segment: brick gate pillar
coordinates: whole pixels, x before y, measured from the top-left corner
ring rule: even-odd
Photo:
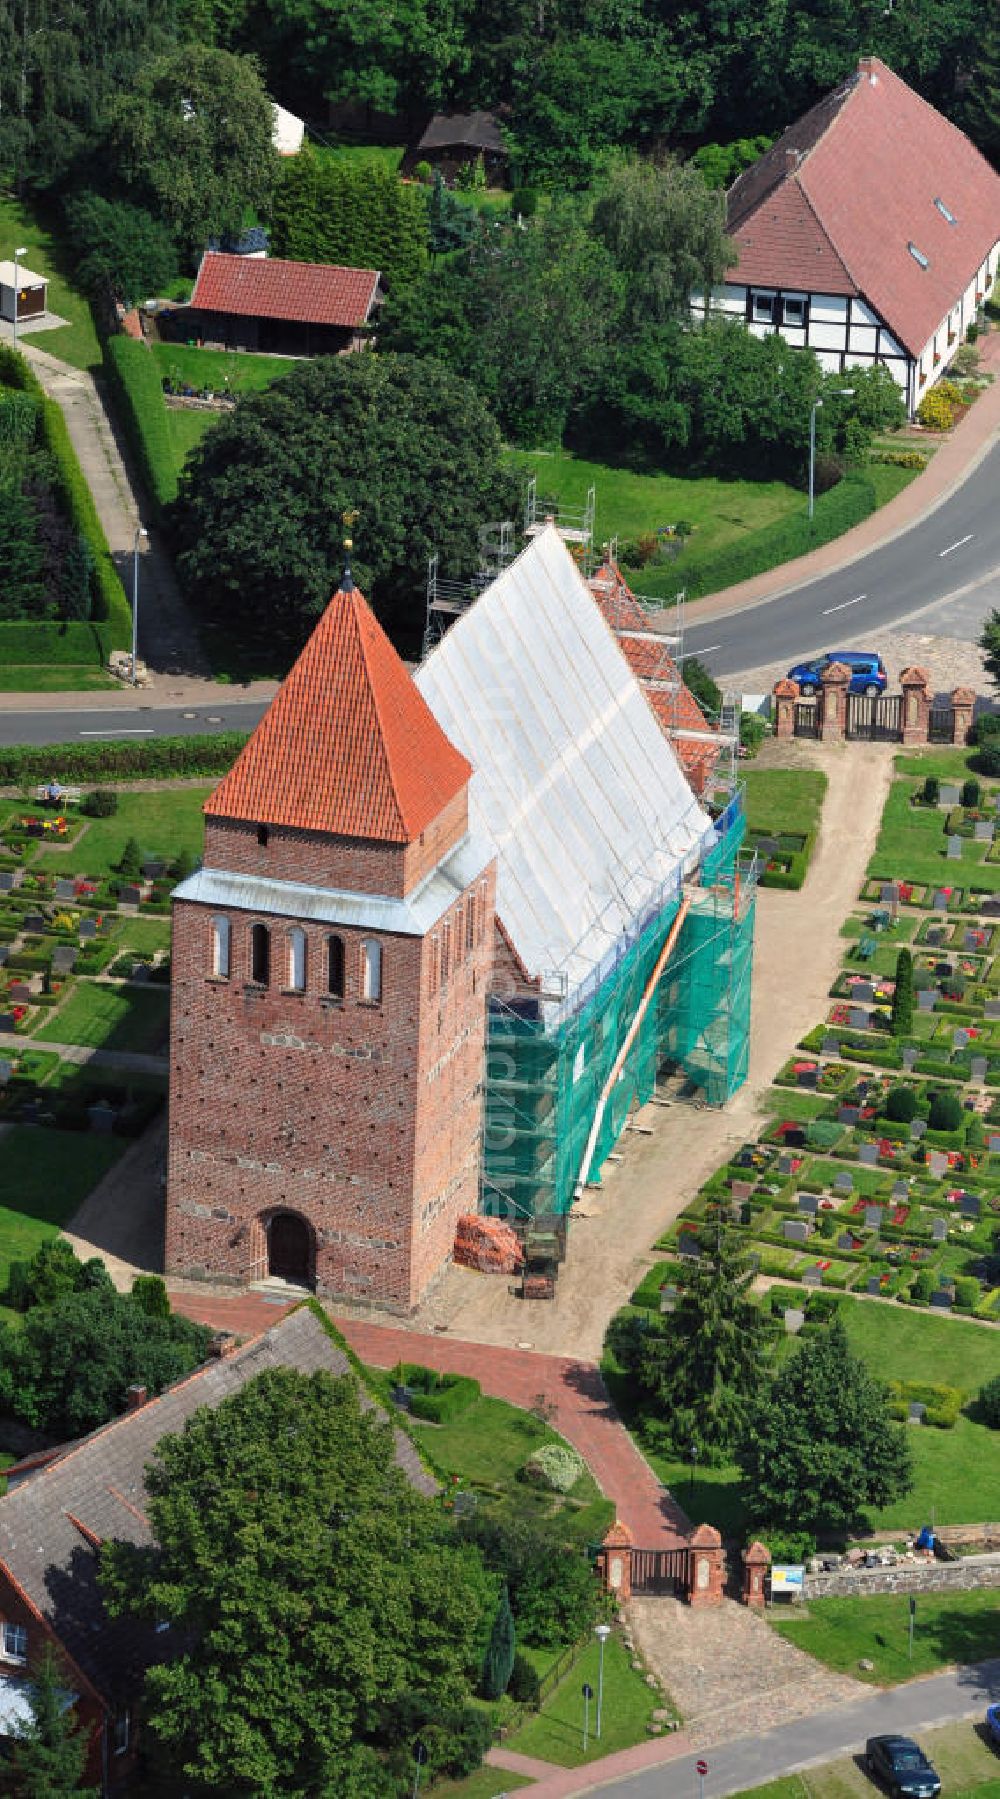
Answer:
[[[776,683],[773,689],[774,727],[775,738],[786,739],[794,738],[795,716],[795,705],[799,695],[799,684],[785,677]]]
[[[721,1535],[714,1527],[704,1524],[696,1528],[689,1541],[690,1554],[687,1599],[692,1608],[718,1604],[722,1601],[725,1576],[724,1555]]]
[[[743,1603],[749,1607],[762,1609],[765,1604],[765,1590],[767,1573],[771,1563],[771,1553],[760,1541],[755,1541],[742,1552],[743,1574],[741,1597]]]
[[[844,664],[832,663],[823,672],[821,678],[820,717],[820,736],[823,742],[837,742],[844,740],[846,729],[846,713],[847,691],[850,679],[850,671]]]
[[[904,669],[900,677],[900,683],[903,693],[902,724],[902,741],[905,746],[923,745],[928,742],[931,701],[928,671],[919,666],[911,666]]]
[[[632,1582],[632,1553],[634,1540],[628,1526],[616,1519],[603,1540],[597,1559],[597,1563],[604,1589],[620,1601],[627,1601],[631,1596]]]
[[[972,724],[976,697],[974,691],[966,687],[956,687],[950,697],[954,713],[953,740],[954,744],[963,746],[967,744]]]

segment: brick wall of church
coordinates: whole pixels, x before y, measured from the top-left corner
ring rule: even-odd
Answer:
[[[457,1215],[477,1208],[486,996],[492,950],[493,872],[479,885],[471,928],[463,895],[428,939],[383,937],[382,1000],[374,1005],[361,998],[361,931],[341,929],[346,954],[343,1000],[327,995],[327,927],[304,923],[307,951],[305,992],[289,992],[288,931],[295,921],[273,921],[270,981],[265,988],[250,981],[250,915],[232,912],[230,978],[212,978],[212,912],[184,900],[175,904],[172,976],[170,1123],[166,1260],[170,1273],[245,1281],[263,1274],[261,1216],[285,1208],[306,1217],[315,1230],[317,1291],[410,1309],[434,1281],[451,1252]],[[442,981],[441,950],[445,925],[449,936],[448,980]]]

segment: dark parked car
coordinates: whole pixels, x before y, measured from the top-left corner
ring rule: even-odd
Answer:
[[[1000,1748],[1000,1705],[994,1704],[987,1708],[985,1719],[986,1727],[991,1740],[994,1745]]]
[[[917,1744],[911,1739],[900,1736],[885,1735],[871,1738],[867,1740],[865,1760],[868,1771],[885,1785],[894,1799],[936,1799],[941,1790],[941,1781],[935,1770]]]
[[[888,683],[887,671],[878,653],[847,650],[830,652],[794,666],[788,670],[788,678],[797,682],[803,694],[810,694],[818,691],[824,669],[835,662],[845,665],[852,671],[848,691],[873,695],[884,693]]]

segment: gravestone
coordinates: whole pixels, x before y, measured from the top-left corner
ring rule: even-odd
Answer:
[[[985,1001],[984,1006],[984,1015],[989,1020],[995,1020],[1000,1019],[1000,998],[990,998]]]
[[[679,1289],[671,1284],[666,1284],[660,1288],[660,1296],[659,1307],[661,1314],[669,1314],[675,1310],[679,1297]]]
[[[800,1148],[805,1146],[805,1132],[803,1127],[796,1126],[785,1131],[784,1136],[785,1145],[789,1148]]]
[[[810,1225],[806,1219],[784,1219],[783,1226],[783,1236],[786,1241],[803,1243],[807,1241],[810,1233]]]
[[[815,1216],[818,1211],[819,1201],[817,1195],[810,1193],[800,1193],[797,1197],[797,1203],[799,1211],[808,1215]]]
[[[912,1140],[919,1141],[926,1133],[928,1126],[927,1120],[917,1118],[911,1121],[910,1126],[910,1135]]]
[[[937,994],[933,990],[927,989],[920,989],[917,994],[918,1002],[918,1010],[922,1012],[930,1012],[934,1010],[937,1000]]]
[[[959,787],[952,784],[941,784],[939,791],[939,805],[951,807],[958,804],[961,796]]]
[[[931,1229],[932,1240],[938,1244],[947,1240],[949,1227],[947,1218],[941,1215],[937,1215],[932,1219]]]
[[[947,840],[947,858],[950,860],[960,860],[962,853],[962,840],[960,836],[953,834],[949,834]]]
[[[852,1193],[854,1184],[852,1175],[846,1171],[842,1171],[836,1175],[834,1182],[834,1191],[841,1193]]]
[[[13,890],[15,883],[15,875],[13,871],[0,871],[0,892],[9,892]]]
[[[819,1070],[815,1068],[800,1070],[797,1075],[797,1083],[800,1088],[815,1090],[818,1086],[819,1078]]]
[[[881,1283],[879,1275],[873,1275],[868,1278],[866,1290],[869,1296],[878,1296],[881,1292]]]
[[[854,1250],[855,1246],[855,1241],[853,1235],[849,1232],[842,1232],[836,1240],[838,1249],[850,1252]]]
[[[13,1064],[9,1061],[0,1058],[0,1086],[6,1085],[9,1080],[13,1071]]]
[[[784,1324],[787,1335],[797,1335],[805,1325],[805,1313],[802,1309],[789,1307],[784,1311]]]
[[[0,967],[6,964],[11,952],[11,944],[0,944]]]
[[[932,1307],[941,1311],[950,1311],[952,1303],[952,1295],[946,1290],[937,1290],[931,1295],[929,1303]]]
[[[100,1100],[88,1108],[88,1118],[90,1129],[97,1134],[111,1134],[117,1115],[114,1108],[106,1102]]]
[[[976,821],[974,828],[974,836],[976,841],[980,841],[991,842],[994,834],[994,825],[989,821]]]
[[[67,974],[71,972],[75,961],[76,951],[73,945],[58,945],[53,952],[52,959],[52,972],[56,974]]]
[[[859,1149],[859,1159],[862,1164],[868,1166],[876,1166],[878,1159],[878,1145],[874,1143],[863,1143]]]
[[[904,1180],[898,1180],[892,1185],[891,1197],[894,1202],[899,1203],[907,1201],[909,1197],[909,1190],[908,1183]]]
[[[822,1275],[820,1270],[812,1266],[801,1275],[802,1284],[812,1287],[818,1287],[822,1285]]]
[[[33,934],[44,932],[46,921],[42,914],[35,912],[30,912],[23,918],[23,928],[25,932]]]
[[[8,1013],[0,1013],[0,1032],[14,1032],[16,1027],[13,1015]]]
[[[980,1056],[972,1057],[971,1066],[971,1080],[980,1086],[986,1082],[987,1074],[987,1058]]]
[[[778,1157],[777,1171],[780,1175],[787,1176],[794,1172],[795,1159],[787,1154],[783,1154]]]
[[[842,1105],[838,1110],[838,1122],[845,1125],[852,1126],[857,1125],[860,1119],[860,1108],[852,1105]]]
[[[23,982],[13,982],[8,990],[9,998],[14,1004],[21,1004],[29,1002],[32,996],[31,988]]]
[[[821,1047],[821,1053],[825,1056],[837,1059],[840,1057],[841,1049],[839,1039],[828,1036],[823,1039]]]
[[[922,1424],[927,1409],[925,1403],[917,1401],[911,1401],[909,1405],[908,1417],[910,1422],[920,1424]]]
[[[932,905],[935,910],[947,910],[949,897],[944,891],[939,889],[935,891],[933,898]]]
[[[883,905],[894,905],[898,903],[899,896],[898,885],[894,882],[886,882],[881,885],[880,892],[880,900]]]
[[[867,1011],[857,1007],[851,1006],[848,1012],[848,1023],[852,1029],[867,1029],[869,1022],[869,1015]]]
[[[38,1122],[42,1108],[41,1100],[34,1098],[24,1102],[21,1108],[21,1116],[24,1122],[33,1124]]]
[[[753,1190],[753,1183],[741,1180],[733,1180],[731,1187],[731,1191],[733,1198],[741,1201],[749,1199]]]
[[[852,1000],[869,1004],[873,1002],[875,996],[873,984],[865,979],[852,984],[851,991]]]
[[[864,1223],[866,1228],[876,1230],[880,1228],[882,1220],[882,1208],[878,1205],[866,1205],[864,1211]]]
[[[935,947],[940,945],[944,941],[945,935],[945,927],[937,925],[930,925],[926,934],[926,940],[928,944]]]
[[[953,1047],[956,1049],[964,1049],[968,1044],[969,1040],[968,1031],[960,1027],[953,1030]]]
[[[976,930],[967,928],[964,933],[963,938],[963,948],[967,951],[977,951],[983,947],[980,941],[980,935]]]
[[[144,876],[149,880],[155,880],[160,878],[164,873],[165,869],[165,865],[162,860],[154,859],[142,862]]]
[[[907,1045],[903,1047],[901,1054],[902,1063],[905,1070],[909,1071],[913,1069],[918,1056],[918,1051],[915,1045]]]
[[[928,1168],[933,1178],[940,1179],[944,1177],[948,1170],[949,1164],[947,1155],[937,1150],[931,1150],[928,1155]]]
[[[993,1133],[988,1137],[988,1148],[991,1153],[1000,1153],[1000,1134]]]
[[[127,905],[138,905],[142,899],[142,889],[134,885],[123,885],[119,890],[118,896],[120,903]]]
[[[454,1515],[456,1519],[474,1514],[477,1508],[479,1495],[473,1491],[461,1491],[454,1496]]]
[[[697,1260],[701,1258],[702,1251],[698,1238],[692,1235],[681,1234],[678,1239],[678,1251],[682,1259]]]
[[[81,940],[88,940],[96,938],[98,931],[97,921],[92,918],[84,918],[79,921],[78,927],[78,935]]]
[[[73,900],[75,896],[75,888],[73,880],[57,879],[55,883],[54,894],[56,900]]]
[[[963,1193],[959,1207],[961,1216],[966,1219],[977,1220],[981,1217],[982,1202],[979,1196],[968,1193]]]
[[[139,983],[143,983],[147,981],[150,973],[150,969],[148,964],[141,962],[134,962],[131,967],[131,973],[130,977],[133,982]]]

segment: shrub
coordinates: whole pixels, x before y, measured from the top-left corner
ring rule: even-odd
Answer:
[[[743,711],[740,718],[739,736],[741,748],[750,759],[754,758],[769,734],[769,728],[765,720],[755,713]]]
[[[977,752],[974,759],[975,766],[980,773],[992,778],[1000,776],[1000,740],[994,739],[982,746]]]
[[[533,1664],[519,1649],[515,1654],[507,1692],[512,1699],[521,1704],[537,1708],[540,1697],[540,1678]]]
[[[129,836],[124,845],[117,867],[117,872],[128,880],[133,881],[140,876],[142,869],[142,854],[141,847],[135,836]]]
[[[807,1562],[816,1552],[816,1540],[809,1532],[774,1532],[768,1531],[764,1539],[765,1545],[771,1552],[772,1564],[797,1564]]]
[[[900,950],[897,957],[895,983],[892,1006],[891,1019],[892,1034],[897,1037],[906,1037],[911,1034],[913,1026],[913,961],[911,952],[905,948]]]
[[[433,171],[431,163],[425,159],[422,159],[415,164],[414,173],[415,179],[427,186],[432,180]]]
[[[973,778],[967,778],[963,783],[961,791],[961,804],[963,808],[975,809],[980,805],[981,791],[980,783]]]
[[[534,187],[526,186],[521,186],[514,189],[511,199],[511,213],[515,218],[519,215],[526,219],[533,217],[538,211],[538,192]]]
[[[1000,1429],[1000,1374],[997,1374],[983,1385],[978,1394],[978,1405],[983,1421],[992,1429]]]
[[[979,335],[979,328],[977,322],[973,321],[968,325],[966,332],[966,343],[970,345],[975,344]]]
[[[422,1365],[399,1364],[393,1372],[393,1379],[405,1385],[411,1391],[410,1408],[412,1416],[429,1421],[443,1423],[461,1415],[481,1394],[480,1384],[471,1377],[439,1373]]]
[[[832,489],[817,498],[812,522],[798,513],[749,535],[745,541],[727,547],[688,570],[682,560],[678,567],[678,584],[685,586],[689,597],[696,597],[722,589],[759,573],[763,573],[838,537],[872,513],[877,505],[873,484],[858,473],[850,473]]]
[[[913,1298],[920,1303],[927,1304],[937,1288],[937,1277],[930,1269],[920,1269],[912,1286],[911,1293]]]
[[[936,431],[945,431],[950,429],[955,421],[957,390],[953,399],[946,390],[949,384],[942,382],[925,395],[918,406],[916,416],[919,423],[926,429]]]
[[[938,777],[930,775],[925,778],[923,789],[923,801],[930,806],[937,806],[940,798],[940,783]]]
[[[126,780],[140,776],[172,777],[225,774],[247,740],[246,733],[227,732],[214,735],[156,739],[142,743],[72,743],[43,746],[0,746],[0,781],[14,786],[50,779],[55,768],[62,780],[82,780],[98,778]]]
[[[972,1311],[980,1299],[980,1285],[978,1280],[970,1276],[958,1276],[955,1280],[955,1304],[957,1309],[964,1311]]]
[[[915,1117],[917,1110],[917,1096],[913,1089],[903,1086],[898,1086],[890,1089],[886,1097],[884,1112],[887,1119],[899,1123],[909,1123]]]
[[[931,1094],[928,1124],[931,1131],[953,1132],[960,1128],[962,1121],[962,1106],[958,1094],[952,1091],[940,1089]]]
[[[926,1382],[893,1380],[888,1382],[893,1415],[901,1421],[909,1419],[909,1406],[917,1401],[925,1405],[924,1423],[942,1429],[950,1429],[954,1427],[962,1408],[963,1394],[961,1390],[949,1385]]]
[[[105,372],[119,408],[124,428],[134,453],[157,520],[177,495],[177,481],[158,364],[145,343],[121,336],[108,338],[104,347]]]
[[[568,1493],[583,1473],[584,1465],[579,1455],[567,1445],[555,1443],[545,1443],[535,1450],[522,1469],[523,1477],[530,1483],[561,1493]]]
[[[160,1276],[153,1274],[139,1274],[134,1277],[131,1289],[131,1299],[149,1316],[155,1318],[169,1318],[171,1314],[170,1302],[165,1283]]]
[[[118,809],[118,795],[114,790],[99,788],[84,795],[80,807],[81,812],[89,817],[103,818],[115,815]]]

